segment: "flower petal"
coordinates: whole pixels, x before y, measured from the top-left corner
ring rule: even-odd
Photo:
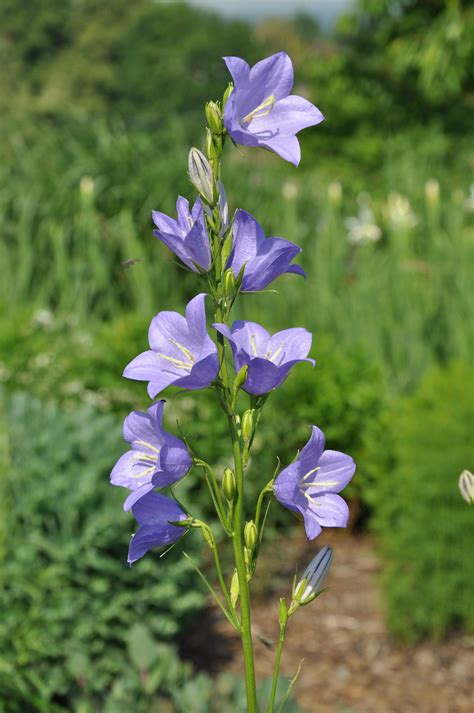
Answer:
[[[339,495],[331,493],[327,493],[317,496],[317,505],[311,504],[311,509],[315,515],[320,525],[324,527],[346,527],[349,517],[349,509],[346,502]]]
[[[351,481],[356,469],[356,464],[349,455],[336,451],[326,449],[319,460],[320,469],[313,480],[314,485],[318,490],[336,493],[340,492]]]
[[[149,350],[144,352],[143,352],[133,359],[125,368],[123,372],[123,377],[130,379],[147,381],[152,379],[156,374],[158,367],[158,360],[155,352]]]
[[[235,56],[225,56],[223,59],[233,79],[235,87],[236,87],[240,84],[247,82],[249,77],[250,68],[247,62],[240,58]]]
[[[296,136],[287,136],[283,137],[279,137],[260,141],[259,145],[272,151],[291,163],[296,166],[299,165],[301,158],[301,150],[299,142]]]
[[[304,522],[306,534],[308,540],[312,540],[316,538],[322,532],[322,528],[315,516],[313,512],[309,508],[304,511]]]
[[[299,459],[302,479],[304,479],[310,471],[319,466],[319,461],[323,453],[325,445],[325,436],[323,431],[313,424],[310,438],[300,452]]]
[[[266,97],[273,95],[276,102],[287,96],[293,87],[294,79],[293,67],[290,57],[284,52],[279,52],[271,56],[260,61],[254,65],[250,71],[249,79],[256,94]]]

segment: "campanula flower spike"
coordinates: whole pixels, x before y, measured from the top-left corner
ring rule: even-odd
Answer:
[[[300,362],[308,362],[314,366],[314,360],[307,357],[311,347],[312,335],[303,328],[291,328],[276,333],[272,336],[260,325],[254,322],[236,321],[230,330],[227,325],[217,323],[213,325],[216,330],[226,337],[230,344],[233,352],[235,371],[239,372],[244,366],[248,366],[247,376],[242,388],[249,393],[256,396],[268,393],[281,385],[288,375],[291,368]]]
[[[153,319],[150,325],[148,336],[151,349],[142,353],[126,366],[123,375],[127,378],[137,380],[148,381],[148,393],[152,399],[168,386],[173,385],[190,391],[208,387],[216,378],[219,368],[218,352],[215,344],[208,335],[206,327],[205,304],[206,294],[202,293],[191,300],[186,307],[185,317],[176,312],[168,311],[159,312]]]
[[[143,496],[155,488],[169,486],[184,477],[192,465],[192,457],[187,447],[180,439],[164,430],[162,424],[165,401],[161,400],[149,408],[147,412],[133,411],[125,419],[123,429],[124,440],[131,444],[131,449],[119,458],[111,473],[110,480],[112,484],[124,487],[131,491],[124,504],[124,509],[128,510]]]
[[[238,209],[234,217],[232,250],[226,267],[232,269],[236,278],[243,267],[243,276],[241,288],[242,292],[263,290],[275,279],[284,273],[294,273],[306,277],[306,272],[298,265],[290,263],[301,252],[301,248],[288,240],[278,237],[266,237],[262,227],[246,210]]]
[[[248,713],[258,713],[249,583],[255,572],[271,499],[303,516],[307,537],[314,540],[324,527],[345,527],[349,508],[339,494],[355,473],[355,465],[349,455],[325,449],[324,433],[314,425],[310,438],[295,461],[278,473],[279,466],[260,492],[250,511],[245,490],[249,478],[257,477],[259,471],[248,472],[255,435],[269,393],[282,386],[293,367],[302,362],[316,363],[309,356],[313,336],[304,328],[288,328],[273,334],[254,321],[232,321],[232,310],[241,293],[262,291],[285,272],[305,276],[304,269],[294,262],[301,248],[283,237],[266,237],[263,228],[251,214],[239,207],[231,219],[220,166],[224,142],[230,137],[237,144],[266,148],[297,165],[300,159],[299,130],[323,121],[322,113],[306,99],[292,95],[293,67],[287,54],[280,52],[250,67],[242,58],[224,58],[233,79],[220,101],[208,101],[204,109],[207,122],[204,151],[192,146],[188,158],[188,175],[197,197],[191,209],[187,198],[178,197],[176,219],[154,210],[154,235],[208,286],[190,301],[184,314],[160,310],[149,326],[149,349],[135,357],[123,371],[126,378],[148,382],[148,394],[152,399],[170,385],[192,391],[207,388],[214,391],[228,428],[233,463],[228,463],[221,478],[196,449],[163,429],[164,401],[155,402],[146,412],[134,411],[125,418],[123,434],[131,448],[118,460],[111,473],[111,482],[130,491],[125,503],[138,521],[138,528],[130,543],[128,560],[131,565],[152,549],[165,547],[178,541],[186,532],[198,529],[212,553],[217,585],[212,584],[201,570],[195,568],[229,622],[241,636]],[[333,552],[327,546],[318,553],[298,584],[295,579],[290,604],[281,596],[278,611],[279,637],[277,642],[268,713],[281,710],[286,698],[277,703],[276,696],[280,662],[288,620],[302,606],[309,605],[321,592],[321,583],[329,567]],[[223,534],[216,538],[210,525],[193,517],[176,499],[172,487],[189,472],[203,476]],[[230,572],[223,571],[219,551],[226,539],[234,557]],[[214,313],[212,339],[207,329],[205,306],[207,296]]]
[[[236,57],[223,57],[234,83],[234,88],[225,106],[224,125],[232,139],[238,144],[263,147],[276,153],[296,166],[299,164],[301,156],[300,146],[296,135],[302,129],[318,124],[324,120],[323,113],[302,96],[290,95],[294,83],[293,64],[285,52],[279,52],[257,63],[251,68],[243,59]]]
[[[158,211],[152,211],[152,217],[156,228],[152,233],[175,254],[192,271],[199,272],[198,267],[205,271],[209,269],[211,262],[211,256],[209,243],[201,198],[197,198],[191,210],[187,199],[179,196],[176,204],[177,216],[176,220]]]
[[[138,530],[132,538],[129,546],[128,563],[132,564],[142,557],[152,548],[168,546],[181,538],[186,533],[187,527],[171,524],[177,522],[188,520],[188,516],[178,504],[170,498],[159,493],[149,492],[134,504],[132,511],[139,525]]]
[[[325,437],[323,431],[313,425],[311,437],[300,453],[297,459],[283,470],[275,480],[274,489],[277,500],[285,507],[303,515],[307,538],[311,540],[318,536],[324,527],[347,527],[349,512],[347,504],[338,494],[349,482],[354,474],[356,467],[352,457],[337,451],[325,450]]]

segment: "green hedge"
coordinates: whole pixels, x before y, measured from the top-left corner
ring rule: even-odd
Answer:
[[[119,424],[115,416],[99,415],[88,405],[78,405],[73,413],[20,393],[4,399],[0,433],[1,480],[0,603],[0,710],[4,713],[75,711],[79,713],[137,711],[148,711],[150,696],[166,700],[171,689],[177,690],[190,675],[190,666],[179,662],[173,641],[203,605],[204,596],[191,569],[176,547],[162,561],[152,554],[130,569],[126,563],[128,541],[135,524],[122,510],[123,490],[109,486],[108,474],[117,456],[123,451]],[[186,551],[196,550],[191,538],[186,539]]]
[[[474,461],[472,437],[474,423],[473,370],[458,362],[445,369],[437,368],[428,374],[414,396],[396,400],[377,424],[372,427],[368,443],[369,476],[365,486],[365,493],[373,508],[373,527],[378,537],[384,562],[383,577],[389,625],[398,638],[411,642],[426,636],[441,637],[456,625],[474,629],[472,546],[474,541],[474,511],[461,497],[458,487],[458,476],[464,468],[472,469]]]

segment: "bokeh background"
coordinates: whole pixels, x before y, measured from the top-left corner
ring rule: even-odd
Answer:
[[[150,210],[173,213],[176,194],[193,195],[186,174],[188,148],[203,143],[203,102],[221,97],[229,79],[220,57],[235,54],[252,62],[285,49],[294,61],[297,91],[321,108],[327,121],[301,135],[303,160],[298,170],[265,151],[226,148],[223,171],[232,210],[242,206],[257,217],[268,233],[299,242],[308,283],[291,276],[277,282],[278,293],[246,296],[241,312],[273,329],[303,325],[313,332],[316,368],[295,370],[264,415],[249,479],[250,496],[270,477],[277,454],[285,464],[307,438],[309,422],[324,427],[330,447],[352,453],[359,467],[350,491],[352,518],[349,532],[326,535],[337,551],[327,594],[299,615],[282,669],[290,678],[303,655],[306,669],[286,710],[332,713],[471,711],[470,683],[473,639],[473,511],[461,498],[456,481],[463,468],[473,469],[472,270],[474,197],[472,136],[474,7],[460,0],[365,0],[335,3],[194,2],[186,4],[145,0],[2,0],[0,7],[0,513],[0,711],[7,713],[157,713],[199,713],[244,711],[238,649],[177,547],[162,560],[152,554],[129,570],[125,554],[134,523],[122,510],[123,493],[108,485],[109,470],[122,450],[121,420],[129,410],[149,405],[144,386],[121,379],[122,367],[145,347],[149,318],[160,309],[179,309],[196,290],[196,282],[151,235]],[[269,542],[255,585],[257,649],[263,698],[275,631],[276,597],[288,590],[297,561],[302,567],[320,543],[305,544],[300,525],[275,507],[270,519]],[[220,467],[230,455],[211,394],[170,395],[169,429],[177,418],[199,454]],[[210,512],[202,487],[194,477],[184,483],[180,494],[198,513]],[[206,552],[189,537],[185,549],[206,568]]]

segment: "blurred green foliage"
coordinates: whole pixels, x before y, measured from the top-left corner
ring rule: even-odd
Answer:
[[[429,372],[416,392],[412,396],[396,399],[388,406],[380,420],[373,424],[367,443],[366,496],[373,509],[373,524],[384,560],[383,578],[389,623],[393,632],[402,640],[413,642],[427,635],[440,637],[456,626],[474,627],[472,596],[474,585],[474,571],[472,567],[472,544],[474,536],[474,522],[472,508],[462,499],[458,487],[459,474],[473,463],[472,433],[474,424],[473,370],[460,363],[454,363],[442,370],[438,368]]]

